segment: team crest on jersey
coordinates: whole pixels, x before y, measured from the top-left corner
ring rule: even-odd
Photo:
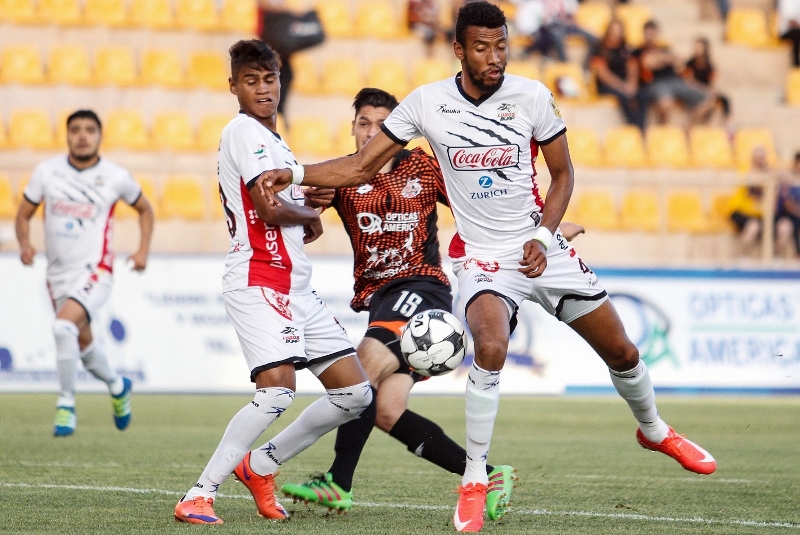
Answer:
[[[267,158],[266,150],[267,148],[264,144],[260,144],[257,149],[253,154],[259,157],[258,159],[260,160],[266,158]]]
[[[105,184],[105,178],[102,176],[96,176],[94,179],[94,183],[95,187],[103,187]]]
[[[516,104],[512,103],[501,103],[497,110],[498,112],[498,119],[501,121],[508,121],[513,120],[516,116]]]
[[[292,320],[292,314],[289,307],[290,303],[288,296],[275,292],[275,291],[262,288],[262,293],[267,303],[279,314],[288,320]]]
[[[375,188],[370,184],[362,184],[356,189],[356,193],[361,194],[366,194],[372,191]]]
[[[422,189],[419,178],[409,178],[406,184],[401,191],[401,196],[405,198],[413,198],[419,195]]]
[[[550,101],[550,105],[553,111],[554,115],[558,118],[562,118],[562,116],[560,110],[555,101],[553,94],[551,92]]]

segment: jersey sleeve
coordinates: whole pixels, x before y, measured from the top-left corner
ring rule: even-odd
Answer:
[[[121,173],[122,177],[120,182],[119,193],[120,198],[131,206],[137,203],[142,194],[142,188],[129,172],[125,171]]]
[[[422,104],[421,92],[423,88],[418,88],[410,94],[394,109],[381,126],[382,131],[394,141],[405,146],[409,141],[424,135],[421,130]]]
[[[566,125],[562,118],[561,113],[555,101],[553,94],[541,84],[536,94],[532,109],[533,124],[533,137],[539,145],[546,145],[554,140],[566,131]]]
[[[265,139],[264,135],[252,121],[243,121],[232,129],[228,137],[228,145],[227,149],[230,153],[231,159],[239,174],[249,189],[253,187],[256,178],[265,171],[277,168],[270,147],[270,140]]]
[[[42,163],[35,168],[35,169],[23,193],[24,197],[30,202],[37,205],[41,203],[44,197],[45,177],[45,171]]]

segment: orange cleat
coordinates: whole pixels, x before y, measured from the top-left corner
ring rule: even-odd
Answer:
[[[673,458],[681,464],[686,470],[700,474],[707,475],[713,473],[716,469],[716,462],[712,455],[704,449],[686,438],[682,435],[677,434],[670,426],[667,437],[662,442],[657,444],[650,441],[643,435],[640,429],[637,429],[636,436],[638,441],[643,448],[663,453]]]
[[[223,524],[223,520],[217,517],[213,509],[214,499],[198,496],[193,499],[186,501],[179,501],[175,508],[174,516],[176,521],[197,524]]]
[[[487,493],[487,486],[479,483],[471,483],[464,486],[458,486],[459,499],[454,514],[453,520],[456,531],[461,532],[480,532],[483,526],[484,521],[483,516],[483,511]]]
[[[258,475],[253,472],[250,466],[250,460],[251,452],[248,452],[240,464],[234,470],[235,477],[245,485],[252,495],[256,503],[259,515],[272,520],[285,520],[289,518],[289,515],[285,508],[278,502],[275,492],[275,486],[274,475],[270,474],[265,476]]]

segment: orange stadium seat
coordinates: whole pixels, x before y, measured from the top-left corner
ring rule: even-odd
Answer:
[[[577,221],[588,228],[595,228],[603,230],[616,230],[619,226],[619,221],[613,197],[610,191],[604,190],[590,190],[579,193],[576,200],[576,213]]]
[[[32,24],[37,22],[35,4],[33,0],[0,0],[0,21],[6,21],[15,24]]]
[[[603,159],[599,137],[595,129],[588,127],[570,127],[567,132],[567,138],[570,149],[570,155],[574,164],[592,167],[602,166]]]
[[[367,86],[370,87],[380,88],[392,94],[400,100],[406,96],[411,90],[408,78],[406,66],[403,61],[395,58],[383,58],[374,60],[370,66],[367,78]]]
[[[598,37],[603,36],[612,16],[611,10],[608,4],[590,1],[584,1],[578,5],[578,8],[575,14],[575,21],[578,26],[588,31]]]
[[[608,131],[605,138],[605,159],[608,164],[612,166],[637,168],[645,166],[647,161],[641,132],[637,127],[630,125],[623,125],[612,128]]]
[[[134,86],[138,81],[136,65],[132,49],[124,46],[114,46],[98,47],[95,58],[94,79],[95,84],[102,85],[114,85],[123,87]]]
[[[147,150],[150,146],[149,137],[141,112],[135,109],[118,109],[108,113],[105,121],[103,130],[104,144],[109,148],[117,148],[141,150]]]
[[[352,98],[364,87],[363,78],[358,58],[352,57],[333,57],[325,62],[323,66],[322,84],[323,92],[327,94],[337,94]]]
[[[625,30],[625,34],[628,45],[635,48],[641,45],[644,40],[644,35],[643,28],[645,23],[653,18],[651,10],[645,6],[627,3],[623,4],[618,4],[615,10],[615,14],[622,22]]]
[[[222,131],[232,118],[229,114],[209,114],[201,117],[198,129],[197,140],[196,146],[198,150],[209,151],[214,151],[218,150]]]
[[[154,49],[146,50],[142,53],[141,66],[141,83],[145,85],[153,85],[171,88],[181,88],[185,86],[185,80],[181,63],[177,49]]]
[[[230,74],[228,65],[224,56],[216,52],[209,51],[205,52],[195,52],[190,56],[188,65],[187,74],[188,83],[191,88],[200,87],[216,90],[227,90],[229,87],[228,79]]]
[[[65,26],[73,26],[80,25],[83,21],[81,6],[78,0],[38,0],[38,9],[37,14],[40,22],[46,24],[55,24]]]
[[[295,154],[302,155],[327,156],[334,154],[334,147],[326,121],[320,118],[313,118],[307,117],[293,120],[291,124],[291,129],[289,135],[290,142],[289,146]]]
[[[150,175],[145,175],[137,174],[133,177],[140,186],[142,190],[142,195],[151,203],[156,217],[159,218],[162,216],[160,199],[156,194],[155,183]],[[115,217],[122,219],[126,219],[138,217],[137,212],[124,201],[118,201],[115,208]]]
[[[417,58],[412,65],[411,82],[412,88],[414,88],[448,78],[455,74],[449,61],[435,58]]]
[[[178,218],[192,220],[202,220],[205,216],[205,204],[202,181],[199,177],[184,175],[174,175],[167,177],[163,185],[162,205],[163,217],[168,218]]]
[[[84,20],[87,24],[100,26],[117,27],[123,27],[129,24],[129,16],[125,0],[85,0],[84,9]]]
[[[788,104],[796,106],[800,105],[800,68],[793,68],[787,73],[786,82],[786,100]]]
[[[335,154],[342,156],[356,152],[355,139],[352,133],[352,120],[347,120],[340,123],[336,136]]]
[[[387,0],[373,0],[373,1],[359,4],[356,16],[356,33],[363,37],[370,37],[388,39],[397,38],[407,34],[401,26],[402,20],[395,11],[393,4]]]
[[[17,148],[50,149],[55,145],[50,117],[43,109],[17,109],[12,111],[9,120],[9,136],[10,146]]]
[[[543,75],[543,82],[553,93],[559,99],[564,98],[579,101],[585,101],[589,98],[588,88],[582,67],[578,63],[560,62],[550,62],[545,67]]]
[[[92,77],[88,52],[84,46],[80,45],[58,45],[51,50],[49,58],[48,71],[48,81],[55,84],[60,83],[75,85],[88,85],[92,82]]]
[[[703,208],[702,201],[699,191],[695,190],[687,190],[669,193],[667,200],[667,227],[669,231],[699,233],[708,232],[710,229],[709,221]]]
[[[723,128],[719,127],[695,126],[690,129],[689,136],[692,159],[693,164],[698,167],[707,167],[720,169],[733,167],[733,155],[727,133]]]
[[[638,230],[652,232],[657,231],[661,228],[660,217],[661,212],[659,200],[655,191],[643,189],[633,189],[626,192],[623,198],[620,215],[620,222],[622,227],[627,230]]]
[[[135,26],[144,27],[155,29],[170,29],[174,27],[175,23],[170,0],[131,0],[130,9],[130,14],[131,24]]]
[[[741,7],[734,6],[729,11],[725,26],[725,33],[726,39],[729,43],[760,47],[769,45],[772,41],[768,27],[766,14],[764,10],[759,8]]]
[[[350,2],[343,0],[327,0],[317,4],[316,7],[326,35],[330,37],[349,38],[353,37],[355,30],[352,17],[350,10]]]
[[[257,2],[253,0],[225,0],[220,11],[220,16],[219,23],[221,29],[229,31],[250,34],[254,33],[257,26]]]
[[[316,95],[320,93],[320,79],[316,61],[310,54],[293,54],[290,59],[292,66],[293,75],[292,90],[302,94],[312,95]]]
[[[773,138],[770,130],[766,128],[742,128],[737,131],[734,140],[734,151],[737,167],[739,171],[744,172],[749,171],[751,167],[752,155],[753,149],[759,146],[763,147],[766,151],[768,163],[774,167],[777,162],[777,157]]]
[[[17,202],[13,194],[13,190],[10,179],[6,173],[0,173],[0,219],[12,219],[15,217],[17,209]]]
[[[680,168],[687,167],[690,163],[688,146],[684,130],[678,127],[668,126],[650,126],[646,132],[646,151],[648,156],[648,160],[651,165],[657,167]]]
[[[532,60],[512,60],[507,63],[505,72],[530,79],[542,81],[542,74],[538,66]]]
[[[195,136],[188,113],[181,111],[169,111],[158,113],[155,117],[152,125],[151,140],[153,148],[157,150],[189,151],[195,149]]]
[[[21,44],[16,45],[9,45],[4,48],[0,57],[0,82],[7,83],[38,84],[44,82],[44,74],[40,52],[37,45]]]
[[[219,28],[219,21],[214,0],[176,0],[176,22],[179,27],[196,30],[207,31],[213,30]]]

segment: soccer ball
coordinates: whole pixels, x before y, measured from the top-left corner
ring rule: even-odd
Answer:
[[[417,373],[424,376],[434,376],[446,374],[457,368],[464,359],[467,344],[466,340],[465,329],[459,320],[449,312],[439,309],[432,309],[414,315],[407,323],[401,337],[400,346],[401,352],[408,365]]]

